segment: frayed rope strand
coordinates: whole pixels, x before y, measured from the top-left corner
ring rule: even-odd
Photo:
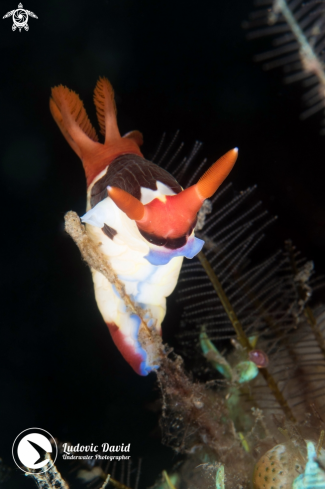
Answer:
[[[89,267],[98,271],[111,283],[114,285],[118,293],[123,300],[129,312],[136,315],[140,318],[141,322],[139,333],[139,341],[145,348],[145,344],[148,339],[154,340],[157,352],[160,356],[164,355],[162,341],[160,336],[154,330],[149,328],[143,315],[149,311],[144,311],[134,303],[126,292],[123,284],[119,279],[117,275],[107,260],[102,254],[94,243],[89,237],[84,226],[81,222],[79,217],[74,211],[69,211],[65,216],[65,229],[74,241],[78,247],[84,260],[88,263]]]

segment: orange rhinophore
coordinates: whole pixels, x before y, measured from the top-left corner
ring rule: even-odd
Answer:
[[[236,162],[238,155],[238,148],[234,148],[226,153],[215,162],[204,174],[199,180],[196,186],[198,192],[202,198],[204,200],[211,197],[213,195],[229,174],[233,167]]]
[[[144,215],[145,211],[145,206],[137,199],[127,192],[123,190],[116,187],[111,187],[107,187],[109,196],[119,208],[121,210],[132,220],[138,221],[142,219]]]

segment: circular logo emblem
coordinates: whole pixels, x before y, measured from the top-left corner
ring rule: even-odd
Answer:
[[[54,464],[57,456],[57,446],[53,437],[46,430],[39,428],[30,428],[20,433],[16,438],[13,444],[12,451],[13,458],[17,466],[26,473],[39,473],[48,471]]]
[[[15,25],[19,28],[21,28],[25,26],[27,24],[28,20],[28,15],[25,9],[18,9],[14,11],[13,16],[13,21]]]

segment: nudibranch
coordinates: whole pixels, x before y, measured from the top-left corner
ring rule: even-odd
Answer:
[[[144,158],[140,149],[143,139],[140,131],[132,131],[121,137],[116,120],[116,108],[112,86],[106,78],[100,78],[93,93],[100,130],[106,141],[101,144],[78,95],[62,85],[52,89],[50,104],[51,113],[67,141],[82,161],[87,181],[87,212],[81,219],[86,225],[88,235],[97,244],[124,286],[126,292],[138,307],[142,308],[150,318],[147,325],[159,332],[166,312],[166,297],[170,295],[176,286],[183,258],[193,258],[202,248],[204,242],[193,235],[198,213],[205,199],[211,197],[230,172],[237,158],[237,148],[231,150],[212,165],[196,184],[184,190],[168,172]],[[146,375],[157,366],[139,340],[138,333],[141,320],[138,316],[129,312],[114,286],[100,272],[92,270],[96,299],[99,309],[115,343],[123,356],[138,374]]]

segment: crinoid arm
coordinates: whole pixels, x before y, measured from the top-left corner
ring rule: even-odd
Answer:
[[[263,69],[268,70],[278,67],[283,67],[285,74],[284,82],[289,83],[301,81],[307,90],[303,97],[306,108],[301,115],[301,119],[305,119],[325,108],[325,70],[324,63],[325,51],[325,22],[324,3],[315,1],[289,0],[257,0],[256,5],[263,8],[252,13],[249,20],[243,24],[244,28],[249,29],[248,38],[252,39],[264,36],[275,36],[273,42],[274,48],[255,57],[256,61],[263,62]],[[321,128],[321,134],[325,135],[325,128]]]
[[[244,365],[247,360],[252,360],[258,367],[260,374],[250,384],[250,395],[255,407],[266,413],[281,412],[291,421],[302,419],[311,402],[321,410],[325,407],[324,308],[311,309],[309,303],[312,291],[323,285],[323,277],[315,277],[312,262],[303,259],[289,241],[285,244],[287,249],[274,251],[271,255],[264,256],[259,249],[267,234],[267,229],[276,219],[265,211],[261,202],[254,198],[256,186],[238,193],[226,182],[212,199],[208,199],[200,211],[195,232],[206,243],[201,253],[193,259],[184,261],[178,284],[178,300],[183,311],[177,346],[196,377],[201,380],[214,377],[207,373],[207,364],[218,364],[216,370],[224,370],[224,365],[213,351],[203,353],[199,343],[203,333],[226,359],[232,350],[230,358],[238,357],[238,362],[231,366],[238,373],[238,365]],[[181,175],[180,182],[185,187],[189,184],[184,167],[190,157],[182,158],[176,136],[169,144],[164,141],[155,158],[168,165],[172,174]],[[204,159],[197,172],[204,172],[206,163]],[[191,153],[196,155],[198,147],[196,142]],[[172,154],[172,150],[177,153],[176,159]],[[315,373],[315,361],[318,366]]]

